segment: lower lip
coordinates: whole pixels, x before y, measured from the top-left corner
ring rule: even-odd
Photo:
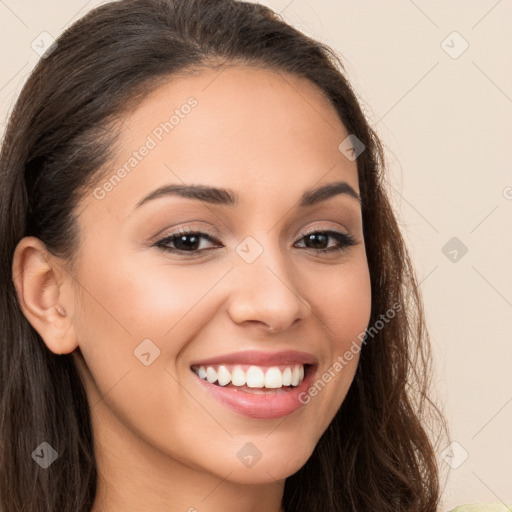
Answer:
[[[304,405],[298,398],[303,397],[309,388],[314,376],[316,368],[310,365],[307,374],[301,384],[283,393],[277,394],[253,394],[249,392],[242,391],[232,387],[228,388],[213,384],[206,380],[202,379],[193,372],[203,389],[221,403],[236,412],[245,416],[256,419],[273,419],[286,416],[298,410]]]

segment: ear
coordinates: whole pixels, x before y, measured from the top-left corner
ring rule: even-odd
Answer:
[[[78,346],[78,342],[70,314],[73,311],[71,277],[64,272],[56,257],[49,252],[43,242],[37,238],[32,236],[23,238],[18,244],[13,255],[12,276],[21,308],[26,318],[39,334],[49,349],[56,354],[70,353]]]

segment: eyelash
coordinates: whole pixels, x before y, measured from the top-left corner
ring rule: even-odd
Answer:
[[[204,232],[196,231],[186,228],[182,228],[162,238],[153,245],[162,250],[174,253],[181,254],[188,256],[195,256],[209,249],[189,251],[185,251],[169,247],[168,244],[182,236],[198,236],[214,243],[220,243],[214,236]],[[301,240],[312,234],[324,234],[337,240],[339,244],[337,247],[333,247],[326,249],[305,248],[320,253],[327,253],[343,251],[351,246],[356,245],[356,240],[352,235],[334,230],[324,230],[316,229],[305,233],[299,240]]]

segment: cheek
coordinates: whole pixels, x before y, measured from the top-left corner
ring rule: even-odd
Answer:
[[[141,439],[165,452],[176,451],[172,454],[181,459],[187,451],[187,443],[180,443],[175,439],[187,439],[187,431],[192,423],[213,430],[217,425],[190,397],[178,381],[180,377],[176,365],[180,352],[199,326],[190,322],[199,309],[200,300],[222,275],[193,272],[191,265],[186,271],[173,272],[160,265],[138,265],[115,258],[106,259],[99,265],[100,255],[96,263],[92,257],[87,269],[83,268],[79,278],[86,292],[75,318],[75,326],[81,350],[87,366],[83,371],[82,378],[88,390],[94,414],[104,431],[119,432],[119,423]],[[177,423],[176,410],[186,419]]]
[[[202,310],[207,320],[210,311],[204,311],[205,298],[231,267],[227,265],[187,264],[166,263],[164,256],[156,263],[148,264],[148,256],[143,254],[128,258],[120,254],[102,260],[100,255],[90,257],[87,268],[83,271],[80,277],[89,292],[86,296],[87,308],[85,316],[99,320],[98,325],[104,332],[126,338],[129,334],[132,343],[147,338],[152,338],[165,345],[169,346],[169,341],[178,338],[177,333],[183,331],[185,325],[190,329],[188,318],[195,315],[198,309]]]
[[[318,280],[312,280],[310,285],[318,287],[318,293],[314,295],[314,306],[330,337],[331,341],[330,345],[334,352],[331,356],[336,356],[342,351],[346,350],[346,345],[350,346],[353,340],[360,344],[359,337],[367,328],[371,312],[371,285],[368,267],[365,258],[358,258],[346,265],[338,267],[330,273],[324,285],[320,289]]]
[[[177,386],[171,375],[176,376],[180,370],[178,366],[181,352],[195,335],[217,312],[216,304],[207,295],[226,273],[226,266],[189,265],[173,266],[165,263],[149,264],[134,258],[123,258],[121,254],[110,254],[109,258],[99,252],[87,256],[87,264],[82,267],[79,278],[85,292],[75,318],[75,327],[81,351],[86,361],[91,377],[102,396],[115,386],[116,401],[127,407],[126,419],[132,409],[139,416],[141,406],[136,403],[135,397],[144,396],[143,402],[152,410],[162,411],[163,396]],[[176,390],[169,397],[170,410],[179,402]]]
[[[346,264],[338,267],[330,274],[328,283],[320,289],[312,305],[319,317],[320,329],[329,340],[325,347],[326,351],[323,363],[317,374],[313,384],[302,398],[307,401],[311,412],[315,414],[317,431],[321,433],[326,429],[341,405],[352,383],[357,367],[363,338],[369,322],[371,311],[371,283],[366,258],[355,258]],[[318,280],[311,279],[310,285],[319,287]]]

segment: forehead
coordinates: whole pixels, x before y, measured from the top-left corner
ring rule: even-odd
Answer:
[[[272,200],[272,190],[281,195],[283,189],[299,198],[301,190],[333,178],[343,178],[357,190],[357,166],[340,152],[338,146],[348,135],[335,110],[318,87],[307,79],[279,71],[245,66],[233,66],[220,69],[206,69],[171,79],[148,95],[134,110],[124,117],[115,159],[99,186],[116,173],[122,175],[121,180],[115,179],[105,200],[118,202],[121,217],[144,195],[156,186],[166,183],[193,183],[238,189],[242,198],[247,194],[257,201],[259,193],[266,200]]]

